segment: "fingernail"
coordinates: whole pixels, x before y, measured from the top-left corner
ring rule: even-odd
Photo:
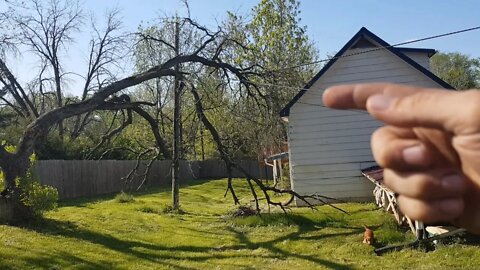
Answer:
[[[414,165],[420,165],[425,163],[424,148],[420,145],[416,145],[406,148],[402,151],[403,158],[406,163]]]
[[[382,95],[375,95],[371,97],[370,97],[367,102],[368,104],[368,108],[373,110],[376,111],[383,111],[389,108],[392,102],[395,98],[390,96]]]
[[[458,174],[454,173],[446,175],[441,178],[441,184],[443,189],[450,192],[459,192],[464,190],[464,180],[462,176]]]
[[[445,214],[452,215],[459,215],[463,210],[463,205],[464,207],[463,200],[460,198],[447,198],[449,199],[445,199],[438,202],[439,210]]]

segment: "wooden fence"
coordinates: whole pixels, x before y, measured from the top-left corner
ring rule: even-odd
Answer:
[[[50,185],[57,188],[61,199],[85,197],[118,192],[126,186],[125,178],[132,170],[136,166],[136,161],[114,160],[103,160],[99,161],[83,160],[46,160],[42,161],[38,161],[35,170],[42,184]],[[227,177],[227,171],[223,162],[216,160],[208,160],[206,161],[181,161],[180,168],[180,181],[184,183],[199,179],[214,179]],[[144,186],[165,186],[170,185],[171,181],[170,167],[172,162],[168,160],[154,161]],[[271,168],[260,167],[258,161],[250,160],[237,161],[245,170],[255,177],[263,179],[267,178],[271,180],[272,174]],[[140,174],[144,173],[148,160],[141,163],[137,172],[128,184],[129,187],[137,187],[143,178]],[[232,177],[244,177],[241,173],[235,170]]]

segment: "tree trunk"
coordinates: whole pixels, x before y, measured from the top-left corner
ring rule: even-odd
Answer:
[[[57,104],[58,108],[61,108],[63,105],[62,93],[61,86],[61,82],[60,71],[58,65],[55,65],[54,68],[54,77],[55,81],[56,91]],[[62,142],[63,142],[64,129],[63,124],[63,119],[58,122],[59,136]]]
[[[205,160],[205,156],[204,141],[204,128],[202,123],[200,131],[201,149],[202,162],[203,161]]]
[[[22,190],[16,187],[16,177],[25,175],[30,165],[29,159],[20,158],[15,154],[9,153],[2,150],[0,159],[4,176],[4,181],[5,189],[0,194],[0,222],[14,224],[31,218],[33,214],[29,207],[24,205],[21,200],[21,194]]]
[[[24,205],[21,200],[20,193],[21,195],[19,188],[14,191],[9,193],[8,196],[0,196],[0,222],[10,224],[16,224],[29,219],[34,215],[30,208]]]

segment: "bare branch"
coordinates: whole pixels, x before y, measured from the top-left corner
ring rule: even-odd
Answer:
[[[149,124],[156,140],[157,147],[161,150],[160,151],[166,159],[171,159],[172,155],[168,147],[167,148],[167,144],[163,138],[160,134],[159,127],[157,121],[146,112],[139,107],[137,107],[133,108],[133,112],[134,111],[146,120]]]
[[[151,36],[153,35],[141,33],[135,33],[142,39],[140,40],[149,41],[154,41],[162,44],[167,46],[169,48],[173,50],[175,50],[175,47],[171,44],[163,39],[158,38]]]
[[[261,190],[267,202],[267,204],[279,207],[285,212],[287,207],[294,201],[294,197],[306,203],[309,207],[314,208],[314,206],[308,199],[312,199],[319,201],[343,212],[346,212],[331,204],[326,197],[318,195],[301,195],[294,191],[293,190],[281,189],[274,187],[267,186],[260,180],[250,175],[247,171],[232,160],[223,144],[218,132],[203,112],[203,108],[200,97],[194,86],[192,85],[190,90],[194,98],[198,117],[210,133],[216,145],[222,159],[225,163],[230,176],[232,168],[235,168],[244,174],[250,187],[251,193],[255,200],[257,212],[260,211],[258,200],[259,200],[254,188],[251,182],[253,181]],[[285,202],[277,202],[272,200],[269,194],[269,192],[280,194],[286,194],[290,195],[290,199]],[[227,189],[231,192],[234,198],[236,204],[238,200],[233,188],[229,185]],[[333,200],[333,198],[327,198]]]
[[[16,101],[17,101],[24,111],[24,115],[30,116],[30,111],[36,118],[39,115],[35,107],[31,101],[26,94],[21,85],[20,85],[15,77],[7,66],[4,61],[0,59],[0,77],[5,76],[9,83],[0,78],[0,80],[14,97]],[[28,104],[28,109],[27,107]]]
[[[143,178],[141,182],[136,189],[136,191],[139,191],[143,186],[147,180],[151,172],[151,168],[154,162],[159,159],[161,153],[159,152],[157,152],[157,155],[148,162],[146,166],[145,171],[142,176],[142,178]]]
[[[153,149],[146,149],[146,150],[138,154],[135,166],[134,167],[125,177],[122,177],[122,180],[124,180],[124,188],[125,190],[129,190],[129,185],[138,174],[137,174],[141,161],[142,157],[155,150]]]
[[[132,124],[132,114],[131,109],[127,109],[127,118],[122,121],[121,125],[107,133],[102,136],[100,142],[95,146],[93,148],[86,156],[86,159],[91,159],[92,155],[101,147],[106,143],[110,142],[111,138],[117,135],[123,131],[126,127]]]

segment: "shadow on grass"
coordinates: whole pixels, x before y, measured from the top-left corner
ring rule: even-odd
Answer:
[[[65,264],[72,266],[75,266],[79,269],[87,270],[106,269],[111,269],[111,266],[103,265],[99,263],[90,262],[77,256],[72,255],[65,252],[60,252],[56,253],[50,253],[46,254],[41,257],[33,258],[29,258],[25,260],[28,265],[34,265],[35,267],[39,267],[43,269],[57,270],[64,269],[61,267],[62,261],[64,265]]]
[[[354,210],[350,210],[347,212],[351,215],[359,214],[360,213],[366,213],[379,211],[380,210],[384,210],[380,207],[375,206],[377,205],[370,205],[370,203],[363,203],[362,207]]]
[[[176,269],[190,270],[195,268],[182,267],[164,261],[161,259],[187,259],[184,257],[179,257],[172,254],[172,256],[151,254],[151,251],[178,251],[205,252],[207,249],[187,246],[185,247],[180,247],[172,249],[168,247],[135,241],[125,240],[119,239],[115,237],[80,228],[72,222],[68,222],[49,219],[42,219],[24,226],[24,228],[40,233],[56,236],[60,236],[91,243],[101,245],[110,250],[119,252],[161,265],[172,267]],[[60,257],[56,260],[68,262],[68,264],[74,263],[79,259],[70,254],[65,253],[61,254],[56,254]],[[85,269],[112,269],[112,265],[103,265],[90,262],[86,262]],[[45,266],[45,264],[40,257],[39,259],[30,259],[34,265]],[[138,248],[146,250],[146,252],[139,251]]]
[[[88,204],[91,204],[108,200],[113,200],[120,191],[116,192],[84,198],[80,198],[62,199],[59,203],[59,207],[67,207],[71,206],[80,207],[88,207]],[[129,193],[137,196],[150,195],[162,192],[169,192],[172,188],[168,186],[156,186],[152,187],[148,187],[139,191]],[[181,188],[187,187],[191,187],[204,184],[211,181],[217,181],[215,180],[208,180],[201,179],[197,180],[192,180],[185,183],[181,185]]]
[[[351,226],[349,221],[340,217],[324,216],[320,219],[314,219],[306,217],[302,215],[291,214],[287,215],[283,213],[275,213],[271,214],[265,214],[261,216],[256,215],[242,218],[234,218],[232,219],[235,225],[256,227],[263,226],[275,226],[279,225],[294,226],[298,227],[298,232],[290,234],[284,237],[277,239],[272,242],[277,243],[286,240],[321,240],[325,238],[341,236],[346,236],[358,234],[362,235],[365,230],[363,226]],[[376,231],[380,229],[384,229],[382,233],[383,238],[388,238],[385,240],[376,240],[373,246],[377,248],[385,246],[393,242],[400,242],[405,240],[405,234],[401,232],[396,224],[390,225],[391,224],[374,225],[370,225],[369,229]],[[316,230],[326,229],[327,228],[333,228],[350,230],[349,232],[317,235],[311,236],[303,236],[303,234]],[[260,246],[275,252],[272,248],[271,245],[267,243],[267,246]],[[301,257],[292,253],[284,252],[286,255],[301,258]],[[311,258],[305,257],[303,259],[313,261]],[[392,226],[396,229],[387,228]],[[360,212],[371,211],[369,210],[365,210]],[[339,266],[335,266],[336,270]],[[386,232],[385,229],[390,229]],[[342,269],[349,269],[347,268],[339,268]]]
[[[27,265],[29,269],[48,269],[52,270],[59,269],[64,269],[59,265],[64,265],[75,266],[79,269],[91,270],[100,269],[110,269],[113,267],[108,267],[100,263],[90,262],[86,260],[71,254],[61,251],[62,252],[57,252],[49,250],[48,251],[32,253],[33,252],[24,252],[19,250],[18,257],[15,258],[15,261],[20,261],[19,258]],[[4,254],[0,254],[0,269],[4,270],[17,269],[24,269],[15,264],[13,265],[9,264],[8,259],[4,257],[3,258]]]
[[[9,270],[13,269],[8,263],[4,262],[0,254],[0,269],[5,270]]]
[[[364,228],[352,228],[353,230],[349,232],[325,234],[313,236],[307,236],[303,235],[322,227],[323,228],[328,225],[331,220],[328,219],[317,221],[298,215],[294,215],[287,218],[291,225],[297,225],[298,230],[273,240],[262,242],[253,242],[242,232],[231,227],[229,229],[244,246],[244,248],[253,250],[259,248],[264,248],[275,254],[281,258],[290,257],[305,260],[330,269],[343,269],[348,270],[354,268],[347,265],[341,264],[310,255],[299,254],[277,247],[277,244],[281,243],[286,240],[319,240],[332,237],[347,236],[357,234],[362,232]],[[348,228],[345,226],[341,228]]]
[[[230,218],[230,221],[237,226],[259,227],[266,226],[295,226],[309,231],[327,228],[332,228],[351,229],[355,230],[364,229],[361,227],[351,226],[351,222],[342,216],[333,216],[325,215],[318,218],[312,218],[299,214],[290,214],[286,215],[283,213],[268,213],[270,214],[255,215],[244,217],[236,217]],[[372,226],[372,230],[377,228],[380,226]]]
[[[76,240],[80,240],[95,244],[100,245],[110,250],[122,253],[129,256],[134,256],[139,259],[151,262],[168,267],[173,267],[177,269],[196,269],[173,264],[165,260],[176,260],[183,261],[187,260],[200,262],[215,259],[229,259],[233,257],[244,257],[244,254],[222,254],[218,252],[227,251],[236,251],[240,250],[251,251],[261,248],[268,250],[272,255],[257,255],[251,254],[248,256],[255,256],[263,259],[267,258],[274,259],[278,259],[295,258],[308,261],[321,266],[332,269],[344,269],[348,270],[353,269],[352,267],[327,260],[315,256],[299,254],[279,248],[276,245],[286,240],[320,240],[325,238],[351,235],[360,233],[363,228],[357,228],[349,232],[326,234],[315,236],[305,236],[306,233],[317,230],[319,223],[312,222],[310,219],[301,220],[301,217],[297,216],[293,219],[300,224],[297,231],[269,241],[261,242],[254,242],[250,240],[246,234],[234,228],[230,227],[228,229],[238,240],[240,244],[224,246],[220,249],[216,249],[208,246],[195,246],[185,245],[172,247],[137,241],[120,239],[110,235],[104,234],[81,228],[70,222],[48,219],[40,220],[25,226],[25,228],[40,233],[70,238]],[[58,256],[56,260],[60,261],[78,263],[84,264],[85,269],[107,269],[112,266],[103,266],[97,263],[89,262],[83,262],[78,258],[70,254],[55,254]],[[38,261],[31,261],[36,265],[42,266],[42,262],[40,258]],[[241,267],[248,268],[248,264]],[[239,265],[231,265],[233,266],[240,267]],[[190,255],[188,252],[195,253]]]

